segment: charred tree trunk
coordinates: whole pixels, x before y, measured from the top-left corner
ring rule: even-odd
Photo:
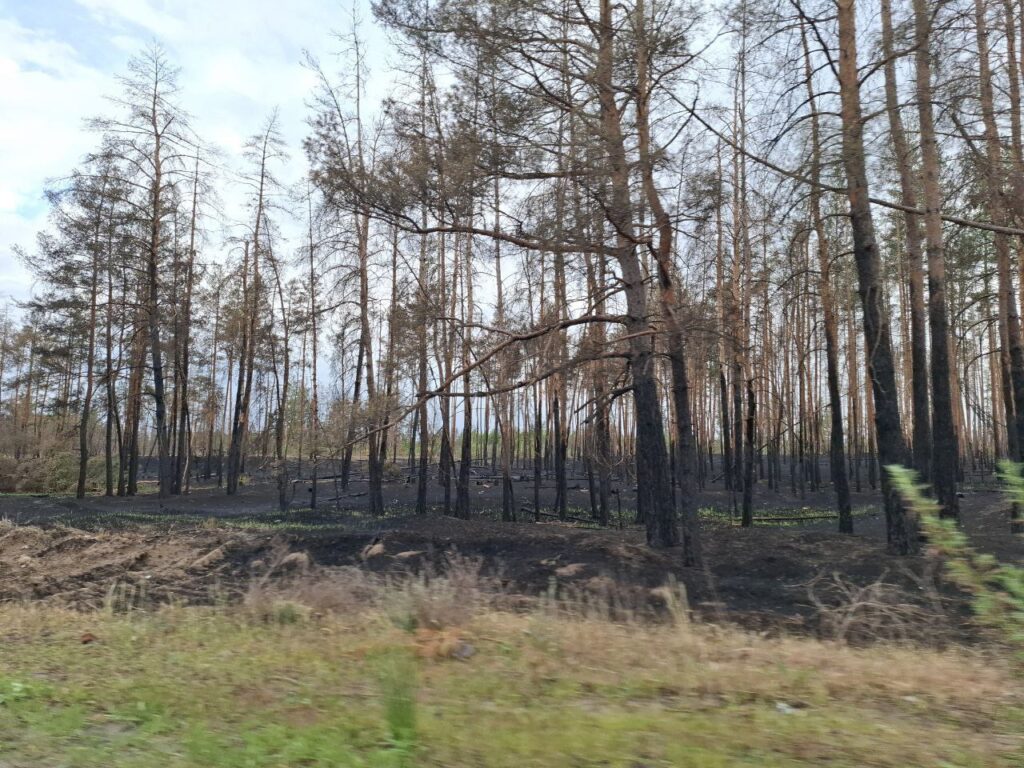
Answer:
[[[857,53],[857,38],[854,0],[838,0],[839,60],[843,156],[858,278],[858,292],[861,300],[866,354],[874,401],[874,417],[878,454],[883,466],[906,464],[908,457],[900,420],[889,324],[883,307],[884,295],[880,254],[876,242],[866,173]],[[916,522],[904,507],[887,474],[883,473],[881,480],[885,504],[889,547],[896,554],[909,554],[917,550],[918,539]]]
[[[959,506],[956,483],[958,472],[958,441],[954,422],[951,377],[949,323],[946,305],[945,257],[942,228],[939,158],[932,111],[932,92],[929,41],[931,29],[931,12],[924,0],[913,0],[915,23],[915,44],[916,88],[921,139],[922,167],[922,183],[925,205],[925,233],[928,268],[928,317],[931,336],[932,433],[931,470],[932,483],[943,517],[959,519]]]

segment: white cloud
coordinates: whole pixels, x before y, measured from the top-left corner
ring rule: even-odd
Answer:
[[[6,210],[0,210],[0,267],[0,304],[14,300],[23,300],[31,294],[32,276],[14,253],[13,247],[19,245],[30,251],[35,241],[36,233],[45,225],[46,211],[41,209],[35,216],[29,216]]]
[[[307,101],[315,78],[301,64],[305,49],[327,56],[341,47],[331,31],[348,29],[351,19],[350,0],[290,0],[286,5],[276,0],[62,0],[66,8],[47,14],[44,32],[37,13],[34,21],[19,20],[17,7],[0,9],[0,63],[0,233],[0,294],[29,290],[26,273],[10,255],[14,243],[32,247],[35,231],[46,222],[41,202],[45,179],[68,173],[97,140],[83,126],[84,118],[112,109],[103,96],[117,93],[116,75],[123,72],[127,59],[151,40],[158,40],[181,70],[181,103],[191,115],[198,135],[225,150],[227,165],[238,168],[245,139],[258,130],[271,110],[279,107],[282,130],[292,159],[278,174],[284,182],[298,181],[306,173],[301,143],[306,133]],[[359,0],[370,65],[379,75],[389,48],[385,35],[370,24],[369,0]],[[240,190],[223,189],[228,216],[240,214]],[[385,94],[369,93],[371,103]]]
[[[146,41],[133,35],[125,34],[116,34],[109,37],[109,42],[117,49],[130,55],[134,54],[140,50],[145,46]]]
[[[19,202],[19,196],[12,182],[0,180],[0,212],[13,212],[18,208]]]
[[[109,86],[108,76],[84,64],[70,45],[24,27],[9,19],[0,19],[0,142],[0,297],[26,298],[29,284],[28,274],[13,255],[14,246],[33,247],[35,233],[45,222],[42,197],[46,179],[67,173],[94,141],[83,128],[83,119],[94,111],[102,94]]]
[[[159,11],[147,0],[78,0],[79,4],[91,11],[100,21],[114,25],[127,23],[141,27],[156,35],[178,35],[183,31],[181,21],[173,15]]]

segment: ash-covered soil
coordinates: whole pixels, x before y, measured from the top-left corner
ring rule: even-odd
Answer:
[[[233,498],[214,488],[199,489],[179,498],[163,501],[150,494],[128,499],[0,496],[0,600],[54,600],[77,607],[148,605],[171,601],[202,603],[241,599],[252,584],[352,567],[380,573],[437,572],[457,555],[478,560],[505,592],[531,601],[547,594],[605,600],[635,612],[656,614],[663,605],[658,588],[672,582],[684,586],[688,603],[698,615],[761,629],[819,630],[822,619],[820,601],[830,605],[881,579],[891,586],[886,599],[931,613],[940,609],[959,624],[967,613],[963,597],[943,584],[935,565],[922,558],[895,558],[884,553],[884,522],[868,496],[858,499],[857,534],[838,535],[829,519],[740,529],[720,515],[707,519],[703,530],[705,567],[682,568],[679,550],[654,551],[644,546],[643,531],[631,524],[610,530],[553,521],[502,523],[483,514],[467,521],[435,514],[417,518],[403,502],[408,489],[402,482],[384,491],[392,514],[378,520],[365,515],[364,481],[355,480],[345,494],[313,511],[298,506],[278,512],[276,488],[270,484],[252,485]],[[964,526],[975,546],[1009,561],[1024,561],[1024,537],[1010,535],[1006,504],[996,492],[967,494],[963,500]],[[799,499],[760,492],[758,510],[796,517],[827,511],[827,496]],[[703,494],[701,505],[728,510],[728,494],[713,490]],[[497,490],[484,482],[475,486],[483,506],[497,499]],[[867,592],[860,599],[868,601],[878,596]]]

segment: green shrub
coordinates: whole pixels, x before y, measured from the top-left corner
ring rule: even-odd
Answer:
[[[79,468],[79,458],[77,452],[60,450],[55,448],[43,452],[40,456],[27,458],[17,462],[0,464],[0,491],[11,492],[68,494],[76,491]],[[105,478],[105,458],[101,455],[93,455],[88,460],[86,486],[87,492],[95,492],[103,489]]]

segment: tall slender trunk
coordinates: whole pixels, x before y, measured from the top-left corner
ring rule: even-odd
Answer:
[[[427,514],[427,498],[429,439],[428,410],[427,393],[428,389],[427,330],[429,296],[427,286],[429,275],[427,260],[427,239],[421,236],[420,256],[418,278],[419,305],[418,330],[418,396],[419,400],[417,418],[419,430],[419,454],[417,484],[417,514],[423,515]],[[421,223],[425,229],[427,214],[424,206]]]
[[[131,371],[128,384],[128,397],[126,407],[126,414],[128,438],[125,445],[125,457],[122,465],[127,467],[123,494],[119,480],[119,495],[135,496],[138,491],[138,481],[142,386],[145,370],[146,349],[148,344],[147,333],[147,326],[144,322],[144,311],[140,309],[137,317],[134,331],[135,339],[130,355],[131,363]]]
[[[318,390],[318,321],[319,310],[317,302],[316,281],[315,243],[313,227],[312,194],[308,189],[308,246],[309,268],[310,323],[311,345],[311,368],[310,429],[311,433],[310,442],[311,469],[310,506],[314,511],[317,507],[318,497],[319,446],[320,434]]]
[[[879,457],[883,465],[905,465],[908,457],[901,426],[889,323],[883,308],[884,298],[881,260],[875,236],[866,172],[857,52],[855,0],[837,0],[839,43],[839,73],[841,104],[843,161],[847,179],[847,188],[858,278],[858,292],[862,303],[865,348],[874,399],[874,419]],[[887,474],[883,473],[881,481],[885,505],[889,548],[897,554],[910,554],[918,548],[916,522],[904,507]]]
[[[499,433],[502,494],[502,520],[508,522],[514,521],[516,517],[514,490],[512,479],[512,447],[513,427],[512,422],[514,405],[509,394],[502,392],[498,397],[495,410]],[[495,253],[494,257],[496,288],[496,300],[495,321],[498,328],[505,326],[504,293],[501,254],[501,240],[494,240]],[[501,223],[501,211],[500,182],[496,174],[493,189],[494,227],[495,231],[500,231]],[[499,372],[507,365],[507,357],[503,355],[499,363]],[[498,120],[495,115],[492,120]]]
[[[291,350],[290,321],[288,308],[285,302],[285,290],[278,265],[272,253],[268,253],[268,260],[274,274],[278,304],[281,314],[280,326],[282,333],[281,349],[282,363],[280,377],[277,373],[276,359],[274,366],[274,373],[278,380],[276,411],[274,423],[274,450],[275,472],[278,489],[278,508],[283,512],[287,510],[291,502],[291,487],[287,456],[288,438],[288,425],[287,412],[289,400],[291,372]]]
[[[928,269],[928,315],[931,338],[932,431],[931,472],[932,482],[943,517],[958,519],[959,511],[956,483],[958,468],[958,444],[953,413],[949,327],[945,289],[945,258],[941,214],[940,168],[932,108],[932,82],[929,43],[931,28],[930,10],[925,0],[913,0],[915,23],[915,68],[919,123],[921,138],[922,170],[921,178],[925,205],[925,234]]]
[[[756,402],[753,377],[746,380],[746,398],[747,402],[746,421],[744,475],[742,517],[742,527],[749,527],[753,525],[752,495],[753,487],[753,464],[756,412]]]
[[[242,337],[239,351],[236,389],[228,456],[226,491],[229,496],[237,493],[243,469],[245,446],[247,436],[252,387],[256,323],[255,317],[258,309],[258,257],[254,239],[252,254],[252,278],[249,277],[250,243],[245,243],[242,270],[243,303],[246,314],[243,320]]]
[[[118,464],[122,465],[121,447],[122,443],[121,426],[116,396],[116,375],[113,358],[113,302],[114,298],[113,281],[113,265],[108,258],[107,269],[107,285],[105,357],[106,415],[105,444],[105,495],[114,496],[114,439],[116,430]],[[119,475],[123,477],[123,466],[119,466]],[[123,355],[123,346],[119,350],[119,356]]]
[[[1010,246],[1007,235],[997,232],[992,235],[996,253],[1000,322],[1004,326],[1007,363],[1015,417],[1014,429],[1018,452],[1024,452],[1024,342],[1013,284]],[[1003,224],[1007,222],[1007,212],[1004,198],[1002,166],[1002,150],[995,113],[990,59],[988,49],[988,34],[984,3],[980,0],[975,0],[975,17],[979,72],[979,94],[983,119],[986,150],[987,201],[992,223]]]
[[[217,285],[214,295],[214,304],[215,304],[213,333],[211,353],[210,387],[209,392],[205,471],[204,476],[208,481],[212,475],[213,447],[216,422],[218,394],[217,377],[218,350],[220,338],[221,286]]]
[[[912,438],[911,442],[913,465],[922,480],[928,480],[931,475],[931,422],[929,414],[929,394],[924,287],[924,272],[922,266],[922,242],[919,216],[909,212],[903,212],[903,231],[906,251],[905,258],[909,280],[912,414]],[[910,208],[918,208],[917,185],[914,175],[912,151],[907,140],[897,92],[896,57],[894,49],[890,0],[882,0],[881,7],[882,41],[884,64],[886,108],[894,154],[899,175],[902,203]]]
[[[745,486],[747,472],[744,465],[748,454],[745,448],[744,421],[744,383],[748,335],[744,319],[744,298],[741,293],[744,286],[744,276],[750,265],[750,247],[746,173],[746,120],[747,4],[744,0],[740,6],[741,43],[738,57],[733,111],[734,131],[737,147],[733,157],[733,253],[731,277],[729,281],[729,303],[731,352],[734,459],[733,480],[733,507],[736,508],[736,490],[741,491],[742,525],[752,525],[751,497]]]
[[[378,448],[379,434],[377,430],[377,413],[378,409],[373,350],[369,314],[370,297],[369,292],[369,229],[370,217],[368,211],[363,211],[358,219],[359,235],[360,323],[361,355],[365,362],[366,370],[366,388],[369,422],[369,429],[367,454],[368,458],[368,489],[369,511],[371,515],[380,516],[384,513],[382,490],[382,468]]]
[[[636,12],[637,38],[637,114],[638,148],[644,194],[653,215],[658,240],[652,251],[657,263],[661,308],[667,328],[667,349],[672,377],[672,395],[676,418],[675,454],[676,478],[679,492],[676,501],[682,522],[684,565],[692,566],[701,563],[701,551],[696,506],[694,502],[695,490],[692,477],[696,457],[693,435],[689,379],[686,367],[684,334],[677,315],[678,298],[675,291],[671,256],[674,234],[671,219],[663,204],[655,182],[649,118],[649,89],[650,85],[649,58],[644,0],[637,0]],[[748,465],[748,488],[751,483],[752,453]],[[669,529],[669,537],[675,533]]]
[[[89,316],[87,338],[85,384],[79,428],[79,469],[76,488],[76,497],[80,499],[85,497],[88,472],[89,450],[88,437],[95,380],[94,380],[97,308],[99,281],[100,230],[102,225],[103,207],[101,198],[97,211],[94,236],[92,246],[92,259],[90,283]]]
[[[840,533],[853,533],[853,520],[844,443],[842,405],[840,385],[838,328],[835,304],[833,300],[829,246],[822,215],[819,184],[821,172],[820,126],[813,80],[811,59],[805,29],[802,25],[801,34],[804,54],[807,95],[811,116],[811,168],[810,211],[815,234],[819,274],[819,294],[824,321],[823,325],[826,345],[826,360],[830,418],[830,472],[837,502]]]
[[[716,230],[716,257],[715,261],[716,275],[715,287],[720,310],[717,317],[719,337],[717,348],[718,357],[717,361],[720,402],[723,483],[726,490],[733,490],[733,463],[731,437],[731,426],[728,391],[727,368],[727,347],[729,310],[724,278],[725,242],[723,215],[722,209],[724,202],[720,194],[715,210]],[[724,180],[724,174],[721,155],[721,145],[719,144],[716,153],[717,175],[720,180]]]
[[[242,270],[244,315],[241,343],[238,358],[238,378],[229,449],[226,491],[229,496],[237,493],[245,460],[245,449],[249,425],[252,387],[262,288],[260,269],[260,254],[262,249],[267,186],[272,180],[269,174],[268,164],[274,132],[274,117],[260,139],[259,148],[260,153],[255,212],[251,239],[245,245]],[[251,282],[249,278],[249,260],[251,256],[252,269]]]
[[[398,267],[399,259],[398,228],[394,227],[392,231],[391,268],[391,290],[388,317],[388,329],[387,352],[385,360],[385,387],[383,404],[384,414],[379,448],[381,468],[387,463],[388,437],[390,428],[391,404],[394,394],[396,373],[395,366],[396,321],[399,297],[398,290]],[[394,459],[397,460],[397,452]]]
[[[648,544],[653,547],[669,547],[677,544],[679,535],[670,484],[661,407],[657,389],[653,351],[647,314],[646,285],[637,252],[629,179],[629,169],[620,122],[621,117],[613,81],[614,64],[613,49],[615,40],[611,0],[600,0],[596,78],[601,114],[602,136],[608,165],[610,194],[607,215],[616,232],[615,257],[619,263],[626,302],[626,329],[629,336],[630,367],[636,422],[636,464],[638,491],[638,507],[643,508]]]
[[[191,316],[194,282],[194,272],[198,211],[199,173],[199,157],[198,152],[195,159],[189,234],[189,241],[184,274],[185,287],[182,305],[182,315],[184,319],[184,325],[180,340],[181,347],[180,362],[178,369],[178,382],[179,418],[172,493],[180,494],[186,485],[192,453],[189,405],[189,387],[191,340]]]
[[[162,246],[162,215],[163,164],[162,150],[163,130],[158,124],[158,87],[154,84],[151,107],[151,124],[154,146],[152,158],[153,172],[150,194],[150,227],[147,258],[148,293],[146,307],[148,321],[152,363],[154,413],[158,456],[159,497],[164,498],[171,493],[170,448],[167,420],[161,332],[159,274],[160,251]]]
[[[418,394],[417,420],[419,431],[419,454],[417,480],[417,515],[427,514],[427,493],[429,450],[428,400],[428,359],[427,334],[429,294],[428,288],[429,270],[427,261],[428,243],[426,236],[421,234],[417,286],[418,296],[417,339],[418,357],[417,362]],[[428,66],[426,50],[421,48],[419,95],[419,126],[423,144],[427,141],[427,98]],[[424,202],[420,209],[420,225],[425,231],[428,221],[428,208]],[[420,145],[421,152],[426,156],[426,146]]]
[[[464,328],[462,335],[462,363],[466,372],[462,378],[465,394],[463,400],[463,419],[461,441],[461,454],[459,466],[457,493],[457,516],[467,520],[470,515],[470,504],[469,487],[472,464],[472,432],[473,418],[472,399],[469,394],[471,383],[469,368],[471,360],[472,338],[472,324],[474,315],[473,294],[472,239],[468,234],[465,239],[463,290],[465,299]]]
[[[363,374],[366,352],[362,330],[362,323],[360,319],[360,329],[352,397],[350,405],[340,476],[340,485],[342,489],[347,489],[350,479],[351,468],[354,446],[356,439],[356,421],[362,388]]]

